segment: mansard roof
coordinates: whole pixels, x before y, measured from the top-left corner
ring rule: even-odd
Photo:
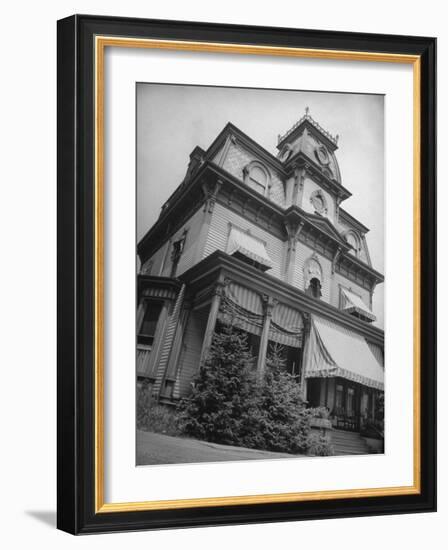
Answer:
[[[202,205],[211,189],[216,191],[215,199],[229,208],[229,200],[233,202],[232,209],[237,202],[244,202],[247,216],[249,212],[254,212],[254,223],[262,224],[262,219],[266,229],[274,233],[279,238],[285,238],[285,222],[294,219],[299,223],[304,222],[308,232],[312,232],[316,235],[320,235],[324,242],[333,243],[332,247],[340,247],[346,262],[352,264],[378,282],[383,280],[383,276],[367,264],[349,253],[350,247],[333,224],[325,217],[308,213],[297,206],[291,206],[286,210],[250,188],[237,178],[211,161],[204,161],[192,177],[181,185],[167,202],[159,218],[137,245],[137,251],[142,261],[159,248]]]
[[[206,158],[209,159],[213,157],[224,143],[227,137],[232,136],[237,139],[251,152],[263,160],[280,174],[286,178],[287,173],[281,161],[274,155],[229,121],[221,131],[207,150],[206,154]]]

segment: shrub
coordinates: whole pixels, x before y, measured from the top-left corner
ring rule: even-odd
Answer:
[[[253,367],[255,362],[249,352],[246,334],[236,328],[234,322],[223,323],[220,332],[214,335],[209,355],[194,381],[191,395],[180,403],[180,424],[185,434],[212,442],[280,452],[298,453],[306,450],[309,431],[309,415],[304,406],[300,388],[294,377],[285,371],[281,346],[271,346],[266,363],[266,371],[262,382],[257,383]]]
[[[173,436],[177,436],[182,433],[179,424],[176,411],[171,408],[151,402],[150,391],[150,386],[144,386],[139,388],[137,395],[137,428],[141,430],[159,433]]]
[[[329,436],[325,436],[321,433],[312,432],[308,435],[307,442],[307,454],[311,456],[334,456],[334,448],[331,444]]]
[[[241,430],[243,419],[246,415],[249,407],[255,384],[253,369],[253,358],[248,350],[247,335],[235,328],[232,322],[222,324],[220,331],[214,334],[209,354],[204,364],[200,367],[199,372],[193,383],[192,391],[189,397],[180,402],[180,424],[185,434],[212,442],[237,445],[244,444],[241,440]]]
[[[136,404],[136,423],[138,429],[146,429],[148,411],[151,406],[151,385],[146,383],[142,383],[137,385]]]
[[[255,448],[280,452],[298,453],[306,450],[306,442],[310,429],[308,413],[305,408],[300,387],[293,376],[286,371],[282,345],[275,344],[270,346],[266,362],[266,370],[262,382],[254,388],[250,406],[244,419],[242,438],[245,446]]]

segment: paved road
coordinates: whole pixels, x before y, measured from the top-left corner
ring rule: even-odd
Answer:
[[[291,458],[295,455],[255,450],[238,447],[222,445],[191,439],[175,437],[154,433],[141,431],[137,431],[137,465],[192,463],[226,461],[234,461],[256,459]]]

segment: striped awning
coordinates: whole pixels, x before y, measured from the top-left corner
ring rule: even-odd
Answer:
[[[269,335],[269,339],[283,345],[286,345],[292,347],[302,347],[303,323],[303,318],[301,312],[279,302],[274,308],[273,311]]]
[[[220,318],[234,323],[241,329],[253,334],[261,336],[264,323],[264,312],[262,298],[260,294],[244,286],[234,282],[230,282],[225,288],[225,292],[223,297],[221,310],[219,314]],[[302,347],[303,325],[303,318],[300,312],[282,303],[276,303],[273,309],[269,333],[269,340],[285,345],[293,347]]]
[[[267,269],[272,268],[273,263],[268,254],[265,245],[262,241],[243,231],[235,227],[231,227],[227,249],[227,254],[232,255],[238,253],[263,266]]]
[[[263,306],[261,296],[257,293],[248,288],[233,282],[225,287],[225,293],[223,297],[221,310],[218,317],[232,322],[245,331],[258,336],[261,336],[263,325]]]
[[[376,317],[368,306],[364,302],[359,296],[348,290],[342,288],[342,309],[349,313],[355,312],[364,317],[372,321],[376,321]]]
[[[384,390],[384,367],[380,357],[379,348],[374,353],[365,338],[329,320],[313,316],[310,335],[306,357],[305,378],[324,377],[322,378],[341,377],[380,390]]]

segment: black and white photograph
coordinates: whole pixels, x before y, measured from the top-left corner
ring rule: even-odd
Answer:
[[[384,96],[376,95],[137,83],[137,229],[136,396],[136,465],[189,463],[384,453],[384,134]]]

